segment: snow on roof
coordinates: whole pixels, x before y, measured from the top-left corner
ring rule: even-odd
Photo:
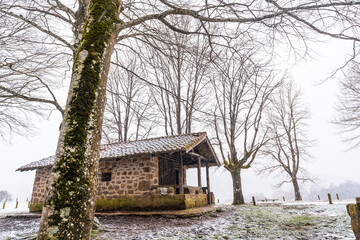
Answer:
[[[18,171],[25,171],[32,170],[49,166],[52,166],[54,161],[54,155],[34,162],[32,162],[17,169],[15,170]]]
[[[206,132],[202,132],[198,133],[195,133],[171,136],[167,136],[161,137],[142,140],[124,142],[102,145],[101,144],[100,151],[100,159],[119,158],[135,155],[150,154],[155,154],[171,152],[179,152],[183,151],[188,152],[200,143],[207,138]],[[49,157],[45,158],[38,161],[32,162],[17,169],[16,171],[25,171],[32,170],[40,168],[52,166],[54,161],[54,155]],[[218,159],[214,153],[214,159],[218,164]],[[212,151],[212,147],[210,146],[210,147]]]

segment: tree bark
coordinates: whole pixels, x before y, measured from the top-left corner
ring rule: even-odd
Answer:
[[[301,200],[301,196],[299,187],[296,176],[295,178],[292,179],[293,187],[294,187],[295,201],[299,201]]]
[[[241,169],[237,169],[237,170],[231,172],[231,174],[233,182],[233,205],[238,205],[246,203],[244,201],[242,190],[241,177]]]
[[[91,0],[89,6],[83,33],[74,62],[71,82],[64,119],[62,125],[50,184],[44,206],[37,239],[90,239],[91,231],[94,217],[96,184],[98,175],[99,149],[101,137],[101,131],[105,100],[107,76],[111,57],[117,34],[116,24],[118,23],[121,4],[120,0]]]

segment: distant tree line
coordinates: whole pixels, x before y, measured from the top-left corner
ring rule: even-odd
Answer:
[[[5,190],[0,190],[0,201],[3,201],[7,199],[9,201],[13,200],[12,199],[11,196],[9,192]]]
[[[318,196],[320,196],[320,200],[327,200],[329,192],[332,196],[333,200],[336,199],[336,194],[338,194],[340,199],[349,199],[353,200],[360,195],[360,183],[353,181],[347,181],[336,185],[332,183],[329,187],[325,187],[320,185],[314,185],[309,189],[305,189],[304,187],[300,187],[302,194],[303,200],[318,200]],[[293,190],[291,189],[283,190],[278,188],[270,197],[281,200],[283,196],[288,200],[293,200]],[[261,195],[264,196],[266,195]]]
[[[313,186],[310,190],[306,192],[306,199],[313,200],[317,200],[317,197],[319,194],[321,199],[327,199],[327,194],[330,193],[333,197],[333,199],[336,199],[336,194],[339,194],[340,199],[350,199],[354,200],[356,196],[357,197],[360,196],[360,183],[352,181],[347,181],[337,185],[332,184],[328,187],[323,187]]]

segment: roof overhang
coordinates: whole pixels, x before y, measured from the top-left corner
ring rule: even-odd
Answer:
[[[144,155],[166,155],[171,156],[175,154],[182,154],[186,159],[186,165],[191,166],[196,163],[199,156],[202,160],[202,163],[211,166],[219,166],[221,165],[209,140],[205,132],[201,132],[199,133],[195,133],[172,136],[168,136],[129,142],[125,142],[113,144],[103,145],[100,154],[100,160],[110,160],[114,159],[118,160],[126,158]],[[52,166],[54,162],[54,156],[49,157],[30,163],[19,168],[15,171],[27,171],[39,169]],[[131,151],[126,151],[130,149]]]

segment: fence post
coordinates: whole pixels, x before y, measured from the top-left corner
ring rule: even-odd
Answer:
[[[253,196],[252,195],[252,200],[254,207],[256,204],[255,197]]]
[[[285,201],[285,197],[283,195],[283,201]]]
[[[332,201],[331,194],[329,192],[328,195],[329,204],[333,204]]]
[[[5,209],[5,206],[6,202],[7,201],[3,202],[3,209]]]
[[[339,197],[338,193],[337,195],[336,193],[337,200],[340,200]]]
[[[320,200],[320,195],[318,195],[318,200]]]
[[[16,198],[16,204],[15,209],[19,208],[18,207],[18,198]]]

